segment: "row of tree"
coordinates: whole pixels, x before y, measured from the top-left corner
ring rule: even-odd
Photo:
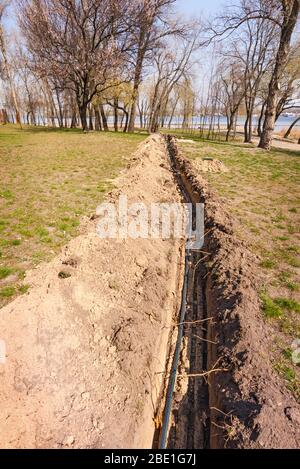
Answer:
[[[14,37],[3,30],[4,11],[11,12],[7,0],[0,0],[0,36],[2,93],[4,97],[0,118],[4,122],[11,120],[25,123],[76,127],[80,125],[85,130],[107,130],[111,124],[117,130],[133,132],[136,125],[155,133],[161,126],[171,126],[176,117],[183,128],[188,127],[195,115],[200,128],[213,129],[221,114],[227,117],[227,140],[234,133],[238,115],[245,114],[244,134],[246,143],[252,140],[254,114],[259,114],[257,129],[261,148],[270,148],[275,122],[284,111],[295,107],[299,90],[300,67],[299,48],[296,31],[299,12],[299,0],[239,0],[237,6],[228,7],[225,13],[206,24],[195,21],[182,21],[175,13],[176,0],[16,0],[15,4],[18,27]],[[208,74],[199,77],[199,61],[207,49],[215,58]],[[198,89],[203,80],[202,94]]]
[[[21,0],[18,4],[18,14],[21,39],[13,47],[14,60],[10,67],[6,64],[2,73],[7,80],[9,92],[8,101],[12,101],[18,121],[20,114],[20,107],[26,108],[27,119],[35,123],[37,113],[53,123],[55,119],[62,127],[68,119],[71,125],[77,125],[77,114],[79,113],[82,129],[87,130],[95,123],[96,128],[107,128],[107,121],[104,107],[112,107],[114,114],[114,124],[117,131],[119,113],[123,113],[124,129],[132,132],[135,125],[139,92],[146,69],[152,72],[157,64],[160,73],[151,110],[151,131],[155,130],[160,109],[159,101],[186,72],[191,54],[196,49],[195,31],[190,24],[182,24],[173,13],[172,6],[176,0]],[[12,83],[11,74],[26,93],[18,93],[23,100],[22,107],[15,98],[17,85]],[[170,52],[169,47],[171,38],[182,52]],[[4,34],[2,30],[2,53],[5,63],[6,51]],[[2,1],[2,13],[5,5]]]
[[[227,141],[234,127],[239,110],[243,105],[245,117],[244,132],[244,142],[252,142],[253,116],[255,111],[259,113],[257,132],[260,137],[260,145],[264,148],[270,146],[274,125],[282,113],[292,109],[296,111],[300,96],[300,41],[296,38],[291,45],[292,34],[296,27],[299,11],[299,1],[248,1],[242,0],[239,7],[227,13],[225,17],[219,18],[217,25],[212,25],[216,35],[222,35],[228,31],[232,32],[219,54],[220,60],[216,76],[216,80],[214,93],[216,102],[220,102],[226,114],[228,123],[226,137]]]

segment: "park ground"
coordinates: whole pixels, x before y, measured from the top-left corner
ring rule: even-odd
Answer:
[[[67,131],[26,128],[22,131],[12,125],[0,128],[0,305],[4,305],[30,288],[23,280],[25,272],[41,262],[50,260],[69,240],[80,232],[80,223],[83,217],[91,215],[113,185],[114,178],[118,176],[145,135],[135,134],[95,133],[83,134],[79,131]],[[188,142],[180,144],[185,155],[194,161],[209,157],[222,161],[229,172],[206,173],[205,176],[223,199],[229,211],[239,223],[239,235],[259,258],[261,281],[260,295],[262,306],[262,314],[274,333],[274,366],[296,398],[300,401],[300,387],[299,372],[291,359],[291,342],[300,336],[300,192],[300,151],[280,148],[267,152],[239,142],[207,141],[185,133]]]

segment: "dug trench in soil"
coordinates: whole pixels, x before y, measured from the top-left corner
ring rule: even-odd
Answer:
[[[283,382],[273,369],[270,357],[272,342],[272,331],[262,319],[258,295],[259,281],[258,260],[235,235],[237,227],[226,211],[217,195],[197,172],[196,168],[179,151],[173,138],[167,137],[169,155],[175,166],[176,176],[194,203],[200,202],[205,204],[205,241],[203,257],[194,282],[189,290],[193,297],[187,298],[191,307],[186,318],[186,322],[207,319],[203,323],[186,326],[176,391],[173,398],[173,412],[169,437],[169,447],[186,448],[300,448],[300,407]],[[209,372],[206,377],[186,377],[190,374],[199,374]],[[215,372],[215,367],[223,371]]]
[[[186,253],[186,262],[183,293],[178,327],[179,332],[170,375],[166,397],[163,425],[160,438],[160,448],[209,448],[209,401],[208,386],[205,378],[198,376],[194,378],[190,375],[197,375],[205,373],[207,369],[207,311],[204,284],[205,286],[204,253],[199,249],[187,248]],[[175,181],[180,189],[185,203],[193,204],[193,218],[192,223],[194,231],[196,227],[196,199],[184,175],[180,170],[178,166],[171,140],[167,138],[167,148]],[[170,412],[172,423],[169,433]]]
[[[31,286],[29,292],[0,310],[0,339],[5,341],[7,350],[6,363],[0,365],[0,448],[149,448],[161,426],[168,372],[176,339],[184,269],[184,250],[182,241],[171,239],[100,239],[96,232],[97,219],[85,221],[82,235],[71,241],[54,260],[27,273],[26,280]],[[179,153],[174,140],[155,135],[148,138],[140,147],[127,169],[117,182],[117,187],[106,200],[117,205],[119,195],[128,195],[128,203],[144,202],[147,206],[153,202],[182,202],[182,195],[176,171],[194,202],[205,202],[205,252],[195,276],[196,280],[189,289],[191,309],[185,319],[192,322],[197,318],[208,319],[200,325],[186,326],[173,409],[173,420],[168,439],[169,447],[299,448],[300,422],[299,407],[272,369],[269,357],[270,342],[267,329],[261,317],[257,289],[256,259],[234,235],[235,227],[218,198],[189,162]],[[206,380],[198,377],[188,378],[187,374],[208,371],[217,363],[217,367],[227,371],[210,373]]]

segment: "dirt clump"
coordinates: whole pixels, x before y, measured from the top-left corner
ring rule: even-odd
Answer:
[[[201,172],[223,173],[225,173],[229,171],[227,167],[226,167],[224,163],[218,160],[210,158],[205,158],[199,159],[194,160],[193,163],[196,169],[197,170]]]

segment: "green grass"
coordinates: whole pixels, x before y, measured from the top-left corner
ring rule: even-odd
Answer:
[[[0,192],[0,199],[1,197],[3,198],[9,200],[13,198],[13,193],[9,190],[3,190],[1,191]]]
[[[283,378],[287,383],[287,386],[289,390],[293,393],[296,399],[300,402],[300,381],[295,370],[295,367],[293,367],[282,360],[278,361],[274,363],[274,368]]]
[[[281,306],[274,301],[265,293],[262,293],[260,297],[261,297],[262,305],[262,309],[264,313],[267,318],[279,318],[283,315],[283,311]]]
[[[20,294],[25,294],[29,291],[30,287],[30,285],[23,285],[19,286],[18,290]]]
[[[267,260],[263,260],[260,264],[260,266],[266,269],[272,269],[276,266],[276,262],[275,261],[270,259],[265,259]]]
[[[2,288],[0,291],[0,297],[4,299],[5,298],[9,298],[13,297],[16,293],[16,291],[15,287],[11,286],[9,286]]]
[[[281,285],[292,291],[297,292],[299,291],[299,287],[298,283],[291,280],[291,278],[293,275],[293,273],[289,271],[281,271],[278,276],[279,282]]]
[[[0,280],[4,279],[13,273],[13,269],[6,267],[0,267]]]
[[[293,311],[297,313],[300,313],[300,303],[297,301],[293,299],[283,298],[276,298],[274,301],[275,304],[279,307],[288,311]]]
[[[40,262],[50,260],[69,239],[77,235],[80,230],[80,220],[83,215],[88,216],[95,212],[97,206],[113,186],[113,180],[120,172],[145,136],[137,134],[94,133],[84,134],[78,130],[66,130],[25,127],[23,131],[12,125],[0,126],[0,170],[1,174],[0,187],[0,282],[12,273],[28,270]],[[21,291],[17,282],[3,285],[4,291],[0,295],[0,307]]]

